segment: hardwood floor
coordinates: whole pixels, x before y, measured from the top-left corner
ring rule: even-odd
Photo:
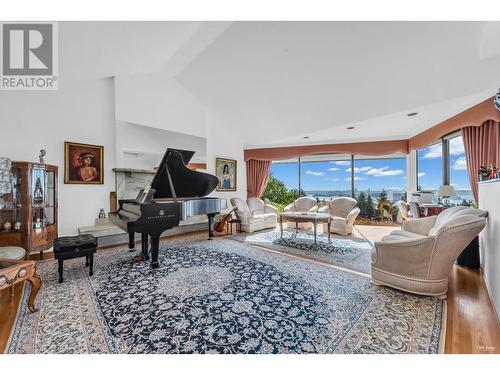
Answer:
[[[479,354],[492,353],[500,354],[500,326],[491,303],[480,271],[467,269],[459,266],[454,266],[450,276],[449,288],[447,300],[447,326],[445,346],[445,352],[452,354],[462,354],[475,353]],[[0,292],[0,354],[4,351],[15,319],[22,291],[22,284],[17,284],[14,295],[12,299],[8,289]],[[395,228],[379,227],[358,225],[354,234],[372,240],[377,240]],[[46,254],[44,258],[52,255]]]

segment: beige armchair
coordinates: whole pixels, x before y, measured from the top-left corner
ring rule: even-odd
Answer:
[[[276,227],[277,221],[277,211],[276,207],[266,203],[262,200],[258,198],[248,198],[246,201],[240,198],[230,198],[231,205],[236,208],[235,214],[238,219],[241,220],[241,225],[242,231],[250,233],[260,230]]]
[[[316,204],[317,202],[315,198],[309,197],[300,197],[290,204],[284,207],[284,212],[315,212],[319,209]],[[287,222],[286,225],[289,226],[297,227],[303,230],[308,230],[313,228],[313,224],[305,222],[303,223],[297,223]]]
[[[347,197],[339,197],[327,202],[326,206],[320,208],[317,212],[323,212],[328,213],[332,216],[331,219],[330,232],[345,235],[351,234],[353,230],[355,218],[359,215],[360,210],[357,206],[357,202],[355,199]],[[323,229],[323,233],[327,232],[327,224],[324,224]]]
[[[410,208],[408,204],[404,201],[403,200],[399,200],[397,203],[398,210],[402,220],[403,221],[407,220],[410,216]]]
[[[453,265],[458,256],[463,250],[481,231],[485,227],[487,213],[481,210],[465,207],[452,207],[435,216],[416,219],[408,219],[403,222],[401,230],[395,230],[376,243],[372,253],[372,282],[377,285],[384,285],[416,294],[435,296],[445,299],[448,286],[448,276]]]

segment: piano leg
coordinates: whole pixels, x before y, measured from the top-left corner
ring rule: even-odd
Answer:
[[[128,246],[130,250],[131,248],[131,250],[135,248],[134,237],[135,239],[135,234],[134,232],[130,232],[128,233],[129,237],[129,239]]]
[[[151,236],[151,266],[154,270],[155,269],[159,267],[158,255],[159,249],[159,236]]]
[[[208,216],[208,222],[209,240],[212,240],[214,236],[213,229],[213,220],[215,216],[218,213],[210,213],[206,215]]]
[[[149,258],[149,251],[148,253],[149,247],[149,238],[148,234],[144,233],[142,233],[141,236],[141,243],[142,253],[144,260],[148,260]]]

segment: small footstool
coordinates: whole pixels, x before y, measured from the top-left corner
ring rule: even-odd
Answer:
[[[97,239],[93,236],[89,234],[83,234],[83,235],[63,237],[60,237],[55,240],[53,248],[54,258],[58,260],[59,283],[63,283],[63,261],[69,259],[81,257],[86,257],[86,267],[90,266],[89,271],[89,276],[93,276],[93,257],[97,247]]]

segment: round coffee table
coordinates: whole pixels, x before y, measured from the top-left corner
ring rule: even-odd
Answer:
[[[317,223],[327,223],[328,231],[328,240],[330,243],[330,233],[331,217],[328,213],[308,212],[284,212],[280,214],[280,218],[279,220],[280,224],[281,238],[283,238],[283,222],[286,221],[291,222],[295,222],[296,226],[296,234],[298,231],[298,223],[307,222],[313,224],[314,232],[314,243],[317,244]]]

